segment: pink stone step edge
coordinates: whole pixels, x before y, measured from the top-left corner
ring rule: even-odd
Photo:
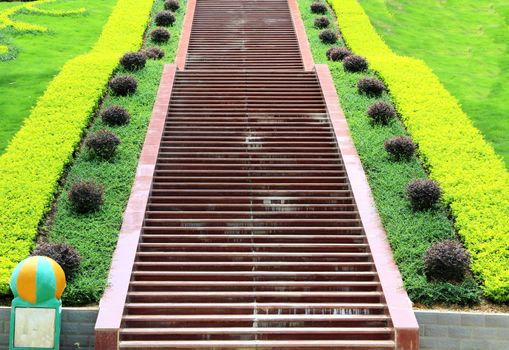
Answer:
[[[304,65],[304,71],[312,71],[314,67],[314,62],[307,37],[305,29],[298,5],[297,0],[288,0],[289,9],[291,14],[292,21],[294,26],[295,32],[298,42],[302,60]]]
[[[126,298],[142,227],[145,212],[151,187],[155,167],[169,106],[174,81],[177,68],[175,64],[165,65],[147,133],[139,161],[130,197],[123,217],[123,221],[115,251],[113,257],[108,279],[108,286],[99,304],[99,312],[95,327],[95,350],[112,350],[118,348],[119,334]]]
[[[178,70],[184,70],[185,68],[187,54],[191,33],[196,5],[196,0],[187,0],[187,6],[180,38],[178,48],[176,55],[175,63],[177,66]]]

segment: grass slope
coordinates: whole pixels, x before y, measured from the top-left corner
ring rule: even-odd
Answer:
[[[181,1],[181,7],[176,13],[177,22],[169,28],[172,36],[168,44],[160,46],[166,51],[165,59],[158,61],[148,60],[145,68],[133,74],[138,80],[138,90],[133,96],[123,97],[106,96],[102,106],[117,105],[124,106],[131,114],[131,121],[127,126],[109,128],[105,125],[100,118],[96,119],[90,129],[90,132],[106,128],[117,134],[122,142],[114,159],[108,163],[90,159],[86,150],[81,149],[69,172],[62,194],[57,201],[57,207],[53,224],[49,229],[49,241],[65,241],[76,247],[82,256],[82,264],[80,270],[68,286],[63,296],[63,300],[66,305],[77,305],[97,302],[103,293],[113,251],[115,247],[126,203],[129,197],[139,156],[150,118],[164,63],[172,63],[176,52],[185,9],[185,2]],[[105,203],[99,212],[86,215],[76,215],[70,209],[66,193],[76,179],[93,179],[105,186]],[[161,10],[164,2],[156,1],[153,14]],[[126,73],[120,70],[121,74]]]
[[[509,20],[509,3],[505,0],[490,0],[486,1],[470,0],[431,1],[427,0],[359,0],[362,6],[370,17],[371,21],[383,38],[396,53],[422,59],[432,68],[446,87],[460,102],[464,110],[493,145],[495,149],[504,159],[509,168],[509,124],[507,100],[509,93]]]
[[[66,61],[80,54],[88,52],[96,42],[117,0],[74,0],[72,1],[59,1],[53,4],[40,7],[46,9],[75,9],[83,7],[87,10],[86,15],[54,16],[31,14],[19,14],[12,17],[17,20],[34,24],[39,24],[49,28],[50,33],[16,33],[8,30],[0,31],[0,37],[5,36],[16,48],[18,52],[16,59],[7,61],[0,61],[0,154],[3,153],[9,141],[18,130],[38,98],[44,91],[49,83],[60,70]],[[1,5],[0,10],[19,4],[19,1]]]
[[[417,157],[407,162],[396,162],[389,160],[383,146],[384,140],[393,136],[407,134],[400,120],[393,121],[389,126],[372,126],[366,115],[367,108],[376,99],[359,95],[356,86],[359,79],[365,76],[374,76],[373,72],[352,74],[344,71],[341,63],[327,61],[325,54],[330,45],[322,44],[318,37],[320,31],[312,26],[315,16],[308,9],[313,0],[299,0],[300,11],[303,18],[315,63],[325,63],[329,65],[355,144],[365,170],[383,223],[397,263],[403,278],[406,289],[412,301],[429,305],[436,303],[469,304],[478,302],[480,292],[478,287],[471,278],[458,285],[447,283],[429,283],[424,275],[422,257],[427,248],[434,242],[455,237],[455,233],[443,207],[425,212],[413,213],[405,196],[406,185],[413,179],[427,177]],[[329,9],[327,16],[333,24],[337,20],[331,16],[333,12]],[[384,94],[383,99],[390,102],[390,97]],[[345,46],[340,41],[339,46]]]

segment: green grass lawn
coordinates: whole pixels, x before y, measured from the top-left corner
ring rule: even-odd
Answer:
[[[507,101],[509,94],[509,14],[509,2],[505,0],[449,0],[445,1],[415,0],[359,0],[378,32],[396,53],[422,59],[432,68],[446,87],[460,102],[466,112],[509,166],[509,108]]]
[[[43,25],[49,28],[50,33],[17,33],[10,30],[0,31],[0,38],[4,35],[19,51],[15,60],[0,61],[0,154],[3,153],[9,141],[18,130],[39,96],[41,96],[48,84],[59,71],[66,61],[80,54],[88,52],[97,40],[117,0],[76,0],[70,1],[60,0],[55,3],[40,7],[46,9],[77,9],[82,7],[87,10],[85,15],[54,16],[30,14],[15,14],[14,19],[30,23]],[[19,4],[19,2],[0,3],[0,10]]]

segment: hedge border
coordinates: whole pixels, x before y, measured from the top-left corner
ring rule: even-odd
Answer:
[[[9,276],[16,263],[28,255],[33,245],[39,223],[48,210],[65,167],[71,160],[92,114],[105,91],[106,83],[118,64],[118,60],[123,53],[139,49],[152,7],[153,0],[118,0],[94,48],[87,54],[79,56],[66,63],[60,72],[53,80],[39,100],[22,127],[12,140],[6,151],[0,158],[0,258],[0,294],[7,294]]]
[[[502,160],[474,126],[457,101],[445,88],[434,73],[423,61],[408,57],[398,56],[388,47],[377,33],[363,9],[357,0],[329,0],[337,15],[343,37],[347,45],[355,52],[366,57],[372,67],[386,82],[407,130],[418,145],[422,159],[429,168],[431,178],[439,182],[444,191],[444,201],[450,208],[455,220],[455,225],[467,248],[472,253],[473,261],[472,269],[476,277],[482,284],[486,296],[497,302],[509,301],[509,175]]]

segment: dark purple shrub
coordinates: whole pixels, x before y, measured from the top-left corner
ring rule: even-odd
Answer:
[[[327,17],[321,16],[323,17],[319,17],[314,20],[314,25],[315,27],[320,29],[328,27],[330,23],[329,19]]]
[[[384,142],[384,146],[386,151],[396,160],[407,160],[411,158],[415,152],[417,146],[412,142],[411,138],[404,136],[398,136],[389,139]]]
[[[165,51],[157,47],[151,47],[149,48],[148,48],[143,51],[146,57],[150,59],[158,60],[163,58],[165,55]]]
[[[73,278],[75,273],[78,269],[81,261],[81,258],[78,252],[71,245],[64,243],[43,243],[38,245],[31,255],[34,256],[45,256],[50,258],[57,262],[61,266],[64,271],[67,280],[69,281]]]
[[[178,0],[166,0],[164,4],[164,8],[167,10],[175,11],[179,9],[180,5]]]
[[[438,184],[434,181],[426,179],[418,179],[409,183],[406,190],[408,198],[409,198],[412,208],[417,211],[429,209],[433,207],[441,198],[441,190]]]
[[[343,66],[345,70],[345,71],[352,72],[360,72],[364,71],[368,69],[368,64],[365,58],[355,55],[351,55],[346,57],[343,59]]]
[[[425,274],[430,281],[437,281],[462,282],[465,278],[469,270],[470,260],[470,255],[459,242],[451,240],[447,240],[433,244],[426,252],[424,258],[424,266]]]
[[[172,25],[175,21],[175,16],[169,11],[162,11],[155,15],[155,21],[156,25],[161,26],[168,26]]]
[[[146,63],[146,56],[141,52],[129,52],[131,53],[127,53],[121,58],[120,62],[121,64],[126,70],[131,71],[135,71],[144,68]]]
[[[151,40],[156,43],[160,44],[162,43],[166,43],[170,38],[170,33],[165,28],[159,27],[154,29],[151,33]]]
[[[385,125],[388,124],[391,119],[395,117],[396,113],[394,107],[390,104],[383,101],[377,101],[371,105],[368,109],[367,114],[371,119],[372,123]]]
[[[329,29],[325,29],[320,32],[319,37],[322,42],[326,44],[332,44],[336,43],[338,38],[337,34],[333,31]]]
[[[101,117],[104,123],[110,126],[118,126],[127,124],[130,120],[130,116],[127,110],[122,107],[118,106],[111,106],[104,109],[101,113]]]
[[[347,57],[351,55],[351,52],[347,49],[346,48],[332,47],[326,53],[327,58],[332,61],[340,61]]]
[[[70,204],[74,211],[81,214],[93,212],[98,210],[103,203],[103,188],[94,181],[80,181],[73,184],[68,194],[68,197]]]
[[[325,4],[318,2],[313,2],[310,6],[311,12],[313,13],[320,14],[324,14],[327,12],[327,8]]]
[[[115,153],[120,141],[116,135],[109,131],[105,130],[100,130],[96,132],[89,135],[86,141],[86,145],[90,150],[93,155],[99,158],[107,160],[112,158]]]
[[[127,75],[125,76],[119,76],[114,78],[109,81],[109,86],[113,94],[119,96],[126,96],[132,94],[136,91],[137,87],[137,80],[131,76]]]
[[[357,85],[358,91],[360,94],[364,94],[370,97],[377,97],[381,96],[383,92],[386,88],[384,84],[381,80],[374,78],[364,78],[360,79]]]

